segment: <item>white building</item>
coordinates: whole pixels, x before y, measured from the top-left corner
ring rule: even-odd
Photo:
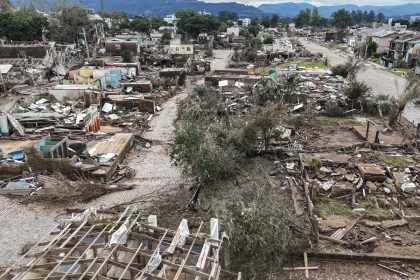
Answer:
[[[174,14],[169,15],[165,16],[163,20],[169,24],[171,24],[175,25],[177,23],[178,19]]]
[[[251,19],[249,18],[243,18],[238,20],[238,24],[239,26],[248,27],[250,25],[251,21]]]
[[[409,19],[410,23],[414,22],[418,20],[420,20],[420,16],[410,16],[410,21]]]
[[[232,34],[236,37],[239,37],[240,29],[239,27],[229,27],[228,29],[227,27],[227,32],[228,34]]]

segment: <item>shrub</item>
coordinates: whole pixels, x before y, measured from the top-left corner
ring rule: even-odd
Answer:
[[[364,112],[369,114],[376,115],[383,117],[383,116],[387,116],[390,114],[391,110],[395,103],[395,100],[384,95],[380,95],[372,98],[367,98],[369,99],[364,100],[363,104]]]
[[[344,92],[347,98],[351,100],[359,101],[360,98],[365,97],[365,96],[371,89],[368,85],[363,82],[360,82],[355,80],[351,82],[345,90],[345,92]]]
[[[344,117],[345,115],[343,108],[337,105],[333,105],[324,111],[324,115],[328,116],[329,117]]]
[[[344,64],[338,65],[331,67],[331,72],[332,70],[333,75],[339,75],[345,78],[349,78],[350,80],[354,79],[359,71],[362,70],[363,66],[363,60],[361,60],[353,58],[349,58]]]
[[[130,51],[122,51],[121,54],[121,56],[123,60],[124,61],[122,62],[129,63],[133,62],[133,53]]]
[[[339,65],[331,67],[332,74],[335,76],[337,76],[338,75],[343,77],[346,78],[348,77],[349,72],[345,65]]]

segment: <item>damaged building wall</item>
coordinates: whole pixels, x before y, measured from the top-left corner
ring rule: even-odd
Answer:
[[[0,46],[0,58],[15,58],[24,57],[43,58],[46,56],[47,52],[47,46],[43,45],[2,45],[4,46]]]

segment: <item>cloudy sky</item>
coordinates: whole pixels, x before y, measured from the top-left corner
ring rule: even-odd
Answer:
[[[420,0],[314,0],[316,1],[308,0],[268,0],[204,0],[204,2],[211,2],[215,3],[220,2],[238,2],[250,5],[258,6],[258,5],[266,3],[273,3],[294,2],[298,3],[301,2],[305,2],[310,3],[317,6],[326,5],[348,4],[365,5],[394,5],[406,3],[420,3]]]

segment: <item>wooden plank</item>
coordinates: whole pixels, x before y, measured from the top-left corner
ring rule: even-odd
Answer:
[[[304,252],[304,258],[305,274],[305,278],[308,279],[309,279],[309,270],[307,269],[308,265],[308,261],[307,252]]]
[[[306,267],[307,266],[303,267],[296,267],[288,268],[284,268],[282,269],[286,271],[301,270],[317,270],[318,268],[317,266],[313,267],[308,267],[310,266]]]
[[[154,251],[145,267],[144,266],[143,270],[138,273],[134,278],[137,279],[142,279],[142,275],[143,277],[146,273],[146,269],[153,257],[157,254],[161,244],[163,240],[166,236],[167,232],[165,232],[163,236],[160,238],[160,242],[156,247],[155,251]]]
[[[18,135],[19,134],[21,136],[25,136],[25,133],[24,128],[11,114],[7,113],[6,114],[6,115],[13,128],[14,128]]]
[[[48,279],[54,273],[57,268],[59,268],[66,259],[66,258],[70,256],[77,250],[77,246],[81,244],[85,239],[88,234],[95,228],[95,225],[92,225],[82,238],[80,238],[76,245],[64,256],[50,272],[45,278],[46,279]],[[61,245],[60,248],[62,248]]]
[[[411,256],[391,255],[380,254],[370,253],[365,254],[363,253],[348,253],[322,252],[314,253],[312,252],[308,255],[321,259],[343,260],[354,261],[378,261],[382,260],[395,261],[399,261],[409,263],[413,263],[420,264],[420,257]]]
[[[104,259],[101,265],[97,269],[92,278],[93,279],[102,272],[102,270],[113,255],[119,247],[118,244],[111,250],[111,251],[108,256]],[[140,218],[140,212],[133,220],[128,228],[128,230],[131,230],[133,226],[137,224],[137,222]],[[92,269],[93,265],[97,262],[95,261],[86,269],[85,273],[86,273]],[[128,215],[126,220],[128,221],[131,217],[133,213],[131,211],[129,215]],[[97,260],[105,251],[104,249],[97,257]],[[84,279],[84,276],[83,276],[78,279],[80,280]]]
[[[176,274],[173,280],[178,280],[178,277],[179,279],[181,273],[183,270],[187,260],[188,260],[190,254],[195,243],[195,241],[199,235],[200,232],[203,224],[203,222],[201,222],[199,227],[195,235],[195,236],[194,240],[190,246],[189,250],[186,256],[183,260],[179,268],[178,269]]]
[[[92,242],[83,252],[72,265],[67,271],[61,279],[62,280],[66,278],[66,277],[69,273],[74,267],[77,264],[81,261],[83,257],[86,253],[96,242],[103,234],[107,229],[110,226],[108,225],[107,224]],[[97,260],[99,256],[97,256],[92,262],[89,266],[90,268],[94,262]],[[84,274],[88,272],[89,270],[88,268],[84,273]],[[83,273],[81,277],[85,277],[83,275]]]
[[[408,274],[392,268],[381,264],[379,264],[377,265],[383,268],[398,274],[406,277],[410,277],[409,276]]]
[[[119,276],[119,280],[121,280],[125,274],[128,269],[134,261],[142,247],[143,243],[140,243],[137,249],[133,254],[132,258],[130,260],[127,264],[126,268],[123,271],[120,277]]]

